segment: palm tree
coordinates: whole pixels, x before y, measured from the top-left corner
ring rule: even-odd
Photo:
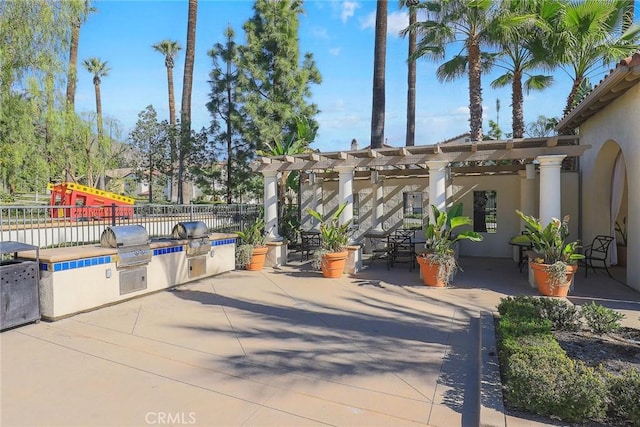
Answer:
[[[183,80],[183,86],[181,110],[181,144],[188,144],[190,140],[191,116],[191,104],[195,47],[196,28],[197,18],[197,10],[198,0],[189,0],[188,6],[187,39],[185,55],[185,62]],[[183,187],[184,163],[183,147],[181,147],[178,154],[178,203],[182,204],[184,201]]]
[[[407,81],[408,85],[407,94],[407,114],[406,137],[406,146],[415,146],[415,119],[416,97],[416,63],[414,57],[416,46],[417,37],[414,30],[407,31],[409,36],[408,51],[408,68]],[[419,4],[419,0],[401,0],[399,5],[408,7],[409,11],[409,28],[414,28],[417,21],[417,15],[415,7]]]
[[[554,1],[545,1],[538,3],[514,0],[501,3],[502,12],[493,30],[493,35],[499,47],[499,52],[494,63],[496,67],[502,68],[505,72],[491,83],[492,88],[497,88],[511,85],[512,93],[512,137],[517,138],[523,138],[525,129],[523,107],[524,102],[523,91],[523,78],[525,78],[524,88],[527,93],[532,90],[543,90],[553,84],[553,76],[529,73],[543,65],[539,59],[544,50],[542,38],[536,36],[540,34],[538,26],[559,12],[561,4]]]
[[[179,42],[170,40],[164,40],[153,45],[152,48],[156,51],[162,54],[165,58],[165,65],[167,72],[168,91],[169,113],[169,122],[172,126],[176,124],[175,109],[174,86],[173,75],[173,70],[175,63],[175,59],[182,47],[180,46]]]
[[[100,58],[92,57],[83,61],[83,65],[87,71],[93,75],[93,82],[95,90],[97,123],[97,130],[98,140],[102,140],[103,129],[102,128],[102,119],[101,96],[100,88],[101,78],[107,76],[110,69],[106,60],[103,62]]]
[[[371,148],[380,148],[383,146],[384,136],[385,112],[385,77],[386,55],[386,43],[387,21],[388,0],[377,0],[375,35],[374,64],[373,87],[372,113],[371,130]]]
[[[174,89],[173,70],[175,63],[175,59],[181,49],[182,49],[180,45],[177,41],[167,40],[162,40],[162,41],[153,45],[152,48],[163,55],[165,58],[165,65],[167,72],[168,92],[169,114],[169,122],[171,126],[175,126],[176,122]],[[172,140],[170,145],[170,156],[171,160],[170,165],[170,177],[171,181],[170,188],[170,200],[173,198],[174,164],[176,157],[177,145],[175,140]]]
[[[70,42],[66,96],[69,108],[73,111],[75,102],[75,98],[77,74],[77,56],[78,52],[80,28],[83,22],[85,22],[89,14],[96,10],[91,5],[90,0],[74,0],[70,4],[77,16],[72,24]]]
[[[427,11],[430,19],[415,24],[415,29],[420,37],[413,60],[425,56],[430,59],[438,61],[445,58],[447,44],[463,42],[463,49],[451,59],[439,66],[436,73],[437,77],[440,81],[451,81],[468,73],[469,91],[470,131],[472,140],[481,141],[483,136],[482,127],[482,99],[481,74],[490,67],[490,62],[483,62],[482,48],[491,45],[490,31],[499,17],[499,9],[493,0],[430,0],[420,4],[418,7]]]
[[[567,98],[564,113],[568,113],[578,100],[576,96],[580,88],[593,72],[600,70],[600,66],[612,63],[631,54],[639,49],[640,26],[631,26],[623,32],[624,18],[628,5],[624,2],[612,0],[608,1],[598,0],[584,0],[586,1],[568,3],[553,23],[553,36],[548,44],[553,51],[546,56],[553,64],[557,65],[569,75],[573,81],[571,90]]]

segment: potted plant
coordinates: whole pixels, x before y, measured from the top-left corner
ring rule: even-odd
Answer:
[[[248,227],[243,231],[236,232],[242,240],[241,244],[237,245],[236,250],[236,266],[251,271],[261,270],[264,266],[267,252],[267,247],[265,243],[264,223],[264,219],[259,217]]]
[[[615,228],[616,232],[620,233],[621,239],[616,242],[617,255],[618,261],[618,265],[623,267],[627,267],[627,236],[626,217],[624,217],[621,224],[616,221]]]
[[[324,221],[320,213],[312,209],[308,209],[308,213],[320,222],[319,228],[320,234],[320,249],[314,254],[314,258],[320,269],[324,277],[331,278],[341,277],[343,273],[348,253],[347,249],[349,238],[349,229],[351,221],[339,225],[339,218],[346,206],[346,202],[338,207],[329,220]]]
[[[454,245],[461,240],[480,241],[484,238],[478,233],[473,231],[463,231],[454,235],[453,231],[458,227],[472,224],[471,218],[462,215],[462,204],[458,203],[452,207],[448,214],[445,210],[441,211],[435,206],[431,206],[435,222],[431,223],[429,218],[425,232],[428,246],[428,250],[416,256],[420,268],[423,281],[425,285],[442,287],[447,286],[459,267],[454,252]]]
[[[533,246],[533,250],[538,255],[530,263],[539,292],[543,295],[563,297],[567,296],[570,285],[577,268],[577,260],[584,259],[584,255],[577,253],[579,246],[578,241],[566,242],[569,233],[568,229],[569,215],[564,216],[562,221],[556,218],[552,218],[551,222],[543,227],[539,219],[526,215],[517,209],[516,212],[524,222]]]

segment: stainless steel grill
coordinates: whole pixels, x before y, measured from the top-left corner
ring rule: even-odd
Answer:
[[[200,221],[193,221],[191,222],[181,222],[175,225],[172,231],[172,239],[178,239],[187,240],[189,241],[185,248],[187,258],[205,255],[210,252],[211,246],[209,238],[209,231],[205,223]]]
[[[102,247],[107,247],[116,248],[118,252],[116,267],[120,269],[136,266],[147,265],[151,260],[152,256],[152,252],[150,248],[148,234],[145,228],[139,225],[125,225],[121,226],[115,226],[106,228],[102,233],[100,241]]]

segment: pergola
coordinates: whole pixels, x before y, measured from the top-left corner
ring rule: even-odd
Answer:
[[[540,172],[540,218],[544,222],[560,215],[560,175],[562,160],[566,157],[579,157],[591,146],[579,145],[579,137],[574,135],[538,138],[459,142],[391,148],[370,149],[330,152],[321,152],[258,158],[252,165],[252,170],[264,174],[264,200],[265,228],[269,233],[269,240],[280,240],[278,233],[277,178],[279,173],[286,171],[297,171],[314,176],[318,175],[326,177],[339,176],[339,203],[347,203],[347,208],[342,212],[341,221],[346,222],[353,217],[353,180],[357,177],[381,174],[385,176],[422,176],[429,178],[429,202],[440,209],[446,208],[446,175],[499,174],[525,173],[525,169],[531,171],[533,159],[538,161]],[[375,216],[382,215],[382,190],[376,193],[374,210]],[[372,179],[372,185],[376,186],[376,179]]]

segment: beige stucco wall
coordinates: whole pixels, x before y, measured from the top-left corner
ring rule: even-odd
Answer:
[[[513,248],[508,243],[513,236],[520,233],[520,223],[515,210],[520,208],[520,191],[522,178],[518,175],[486,176],[455,177],[452,182],[449,203],[463,202],[463,215],[473,217],[473,191],[493,190],[497,191],[497,218],[498,224],[496,233],[483,233],[485,239],[481,242],[460,242],[460,256],[513,257]],[[384,229],[389,230],[402,227],[403,219],[403,192],[421,192],[423,196],[423,215],[427,215],[429,203],[428,196],[428,178],[384,178]],[[357,242],[364,242],[363,234],[373,226],[372,210],[373,208],[372,185],[369,179],[359,179],[354,182],[354,192],[359,193],[360,207],[360,223],[358,229],[354,231],[353,239]],[[574,219],[570,224],[571,234],[577,238],[578,196],[578,173],[565,172],[561,174],[562,188],[562,215],[569,214]],[[337,180],[328,180],[323,183],[324,212],[326,216],[335,210],[339,203],[338,184]],[[311,197],[313,192],[307,187],[302,188],[302,204],[303,208],[302,223],[304,229],[312,228],[312,222],[305,209],[312,206]],[[539,198],[539,176],[535,180],[533,197],[537,207]]]
[[[627,216],[628,246],[627,285],[640,290],[640,136],[637,120],[640,116],[640,83],[636,85],[607,107],[584,123],[580,128],[580,143],[593,146],[581,157],[581,168],[583,184],[582,212],[583,240],[588,243],[597,234],[611,235],[610,226],[611,176],[616,155],[621,150],[625,161],[627,177],[626,199],[623,203],[621,216]]]

